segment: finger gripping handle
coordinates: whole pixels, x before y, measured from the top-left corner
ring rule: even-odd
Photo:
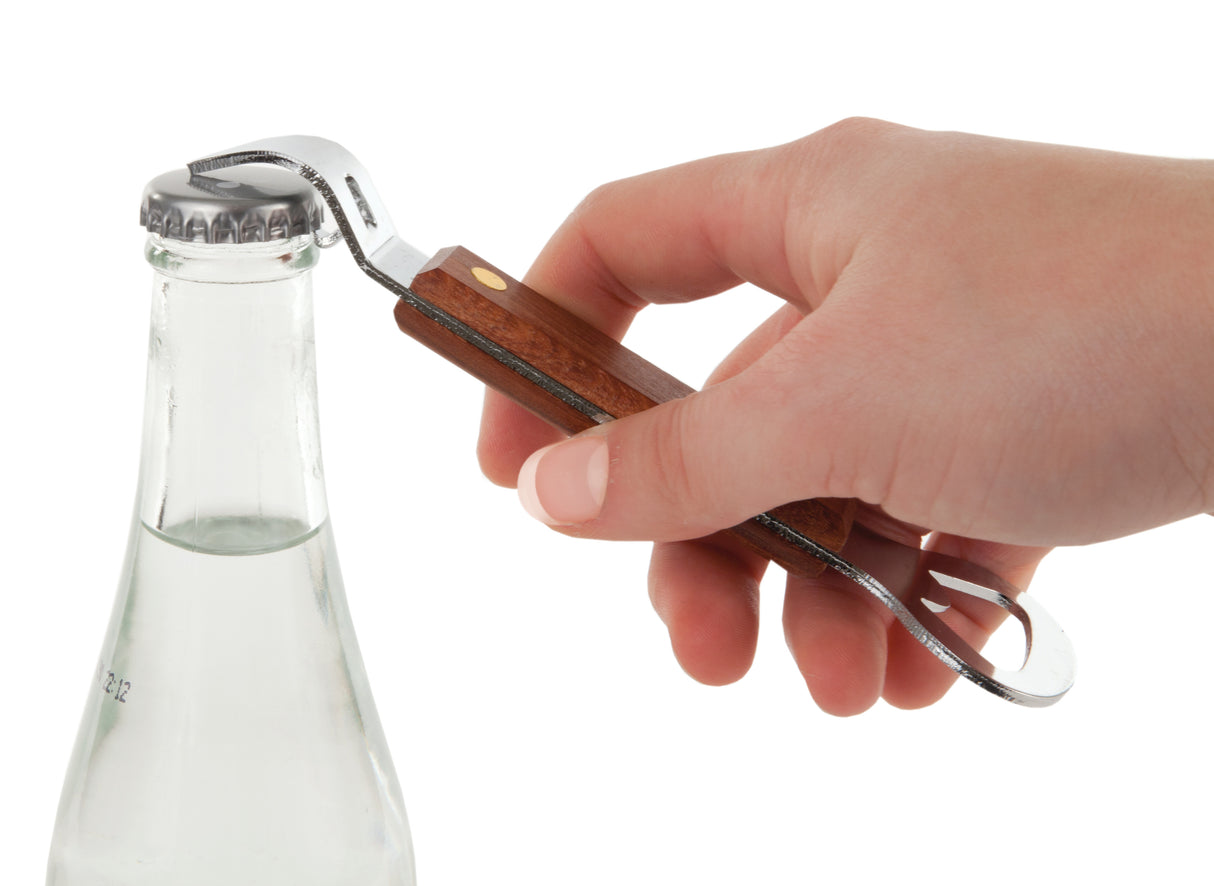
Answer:
[[[423,303],[401,297],[393,311],[399,328],[566,433],[575,434],[614,418],[620,418],[693,394],[694,390],[629,350],[609,336],[515,280],[462,247],[451,247],[436,254],[415,276],[409,288]],[[796,502],[772,510],[768,513],[831,551],[841,550],[850,530],[856,507],[855,501],[827,499]],[[792,572],[812,577],[821,573],[826,564],[757,522],[749,521],[729,531],[747,546]],[[439,309],[441,323],[426,306]]]

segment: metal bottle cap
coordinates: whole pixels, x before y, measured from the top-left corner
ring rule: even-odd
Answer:
[[[262,242],[311,234],[320,228],[323,220],[323,203],[312,187],[298,175],[278,167],[244,167],[238,170],[224,170],[225,178],[191,174],[185,168],[172,171],[153,179],[144,190],[140,212],[140,224],[149,231],[169,239],[212,244],[232,244]]]

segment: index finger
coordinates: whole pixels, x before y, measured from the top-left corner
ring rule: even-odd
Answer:
[[[524,279],[529,287],[618,340],[622,338],[637,312],[647,304],[689,301],[719,293],[746,280],[798,304],[806,299],[791,270],[784,246],[789,189],[802,172],[799,163],[788,163],[787,148],[717,156],[645,174],[603,186],[585,198],[549,241]],[[525,457],[561,435],[505,398],[490,391],[485,401],[478,452],[483,471],[495,482],[511,486]]]
[[[551,238],[524,279],[531,287],[610,334],[623,332],[634,313],[646,304],[689,301],[712,295],[747,281],[795,302],[805,296],[789,269],[785,235],[790,193],[805,182],[805,140],[782,147],[706,158],[625,179],[600,187],[585,198]]]

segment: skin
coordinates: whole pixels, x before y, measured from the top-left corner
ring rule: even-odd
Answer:
[[[787,303],[736,348],[700,393],[594,430],[608,445],[607,482],[599,513],[554,527],[582,538],[655,540],[649,592],[682,667],[697,680],[718,685],[741,678],[753,659],[758,627],[758,588],[765,564],[712,534],[780,503],[812,497],[860,498],[863,522],[890,536],[926,545],[975,562],[1024,587],[1049,547],[1115,538],[1214,509],[1214,162],[1138,156],[912,129],[872,120],[848,120],[786,146],[698,161],[607,185],[589,195],[550,239],[525,282],[618,339],[644,305],[706,298],[747,280]],[[899,707],[920,707],[940,698],[954,679],[871,602],[832,580],[793,579],[785,593],[784,624],[790,650],[817,704],[834,715],[858,714],[881,697]],[[515,405],[490,392],[486,400],[478,451],[484,473],[496,483],[513,486],[526,459],[560,435]],[[587,483],[575,457],[550,457],[551,449],[532,465],[539,492]],[[978,647],[997,625],[979,614],[952,611],[952,626]]]

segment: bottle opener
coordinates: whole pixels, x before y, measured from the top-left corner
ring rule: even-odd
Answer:
[[[332,211],[337,228],[317,235],[322,246],[344,239],[361,270],[398,297],[394,313],[400,329],[570,435],[692,393],[690,388],[462,247],[447,248],[430,257],[399,238],[366,169],[340,144],[314,136],[284,136],[250,143],[189,163],[189,170],[205,188],[205,174],[230,166],[254,163],[274,164],[300,174],[316,188]],[[813,578],[828,568],[861,587],[889,609],[911,635],[949,668],[1003,699],[1030,707],[1056,703],[1074,683],[1074,654],[1065,633],[1039,605],[1008,582],[974,563],[889,540],[853,520],[858,502],[821,499],[782,505],[729,530],[742,543],[793,573]],[[998,606],[1018,619],[1025,633],[1025,655],[1019,670],[997,668],[949,627],[937,614],[958,603],[971,609],[975,600]]]

